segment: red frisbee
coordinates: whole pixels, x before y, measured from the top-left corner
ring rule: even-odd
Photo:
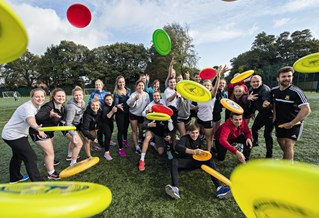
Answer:
[[[164,105],[156,104],[152,106],[152,111],[160,113],[163,113],[168,115],[171,116],[173,115],[173,110],[170,108]]]
[[[74,26],[78,28],[83,28],[87,26],[90,22],[92,17],[91,14],[90,10],[84,5],[82,4],[77,4],[74,4],[69,7],[66,14],[68,21]]]
[[[204,80],[210,80],[214,78],[215,76],[216,78],[216,70],[213,68],[205,68],[201,70],[199,76],[200,74],[200,77]]]

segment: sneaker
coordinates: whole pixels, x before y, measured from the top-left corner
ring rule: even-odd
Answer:
[[[129,142],[128,144],[128,140],[122,140],[123,145],[126,147],[130,147]]]
[[[137,147],[135,151],[137,154],[141,154],[142,153],[140,147]]]
[[[122,157],[126,157],[127,156],[125,150],[122,148],[120,148],[119,151],[120,156]]]
[[[14,182],[10,182],[9,184],[15,184],[16,183],[25,181],[29,179],[29,176],[26,175],[24,176],[19,180]]]
[[[110,146],[115,146],[117,144],[111,140],[110,141]]]
[[[109,161],[113,159],[112,158],[110,154],[111,153],[105,153],[104,156],[106,159],[107,160]]]
[[[259,145],[258,141],[254,141],[253,143],[253,147],[255,147],[259,146]]]
[[[93,151],[100,151],[103,149],[101,147],[97,145],[93,145],[91,149]]]
[[[216,194],[219,199],[228,198],[232,196],[232,195],[231,191],[229,187],[219,186],[217,189]]]
[[[66,161],[71,161],[72,160],[72,156],[67,155],[69,156],[66,157]],[[81,158],[80,157],[80,155],[78,155],[77,159]]]
[[[139,163],[139,167],[138,167],[140,171],[144,171],[145,169],[145,162],[142,160],[140,160]]]
[[[54,166],[61,164],[60,163],[60,161],[58,160],[54,160]],[[44,165],[45,167],[45,162]]]
[[[165,188],[165,190],[166,194],[170,196],[174,199],[180,199],[179,190],[177,187],[174,187],[170,185],[166,185]]]
[[[48,179],[53,180],[59,180],[60,179],[59,174],[58,175],[56,171],[51,174],[48,174]]]

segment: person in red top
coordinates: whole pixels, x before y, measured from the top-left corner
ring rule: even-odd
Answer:
[[[243,115],[236,114],[231,112],[229,119],[218,128],[215,134],[215,142],[217,154],[217,160],[223,161],[225,158],[227,150],[231,152],[236,155],[241,163],[245,163],[249,158],[252,146],[252,135],[247,123],[243,118]]]

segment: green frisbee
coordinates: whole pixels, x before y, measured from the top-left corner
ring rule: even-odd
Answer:
[[[169,36],[166,31],[165,31],[161,29],[158,29],[153,32],[153,44],[156,50],[160,55],[165,56],[169,54],[171,50],[171,41]]]

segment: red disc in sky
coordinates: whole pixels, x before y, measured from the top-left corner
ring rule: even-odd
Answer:
[[[92,16],[90,11],[85,5],[76,3],[78,4],[74,4],[69,7],[66,14],[67,16],[68,21],[74,26],[78,28],[82,28],[86,27],[90,23]]]

